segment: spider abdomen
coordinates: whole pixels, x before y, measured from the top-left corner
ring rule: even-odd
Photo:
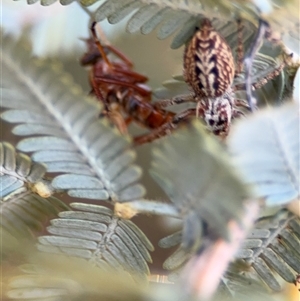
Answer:
[[[231,49],[223,37],[221,37],[213,27],[208,19],[204,19],[200,29],[196,31],[193,37],[186,47],[184,55],[184,72],[185,80],[193,89],[197,96],[202,97],[218,97],[224,94],[232,84],[235,71],[234,61]]]

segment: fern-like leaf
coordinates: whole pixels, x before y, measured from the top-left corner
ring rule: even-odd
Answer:
[[[171,136],[163,140],[159,147],[155,147],[151,173],[157,182],[163,189],[177,208],[184,220],[183,241],[184,246],[188,248],[193,247],[201,236],[203,220],[208,227],[210,234],[214,237],[221,237],[228,240],[228,234],[227,225],[230,220],[238,220],[243,211],[243,201],[249,196],[249,192],[233,170],[225,150],[213,139],[204,133],[202,126],[198,121],[195,121],[192,126],[178,131]],[[192,162],[191,158],[196,158]]]
[[[283,32],[285,42],[292,50],[299,51],[298,42],[299,44],[298,0],[275,0],[257,1],[249,0],[245,1],[225,0],[187,0],[183,1],[173,0],[106,0],[101,2],[100,6],[96,9],[94,16],[97,21],[101,21],[106,18],[112,24],[118,23],[130,14],[131,16],[127,23],[127,32],[135,32],[139,30],[144,34],[148,34],[158,27],[157,33],[157,37],[161,39],[167,38],[176,31],[178,32],[171,45],[172,48],[178,48],[190,38],[194,31],[195,26],[199,25],[199,20],[204,17],[212,19],[214,18],[221,19],[226,21],[242,17],[252,23],[256,24],[259,17],[266,19],[271,25],[271,27],[279,32]],[[57,0],[27,0],[28,5],[40,1],[41,5],[47,6],[53,4]],[[100,1],[98,0],[81,0],[81,5],[88,6]],[[75,0],[58,0],[63,5],[71,4]],[[283,19],[285,23],[284,29],[282,26]]]
[[[220,300],[224,300],[225,295],[229,300],[231,296],[235,296],[235,300],[249,300],[253,299],[253,294],[255,294],[255,300],[273,300],[267,288],[260,280],[251,278],[241,275],[238,269],[234,271],[227,271],[220,284],[219,289],[217,294],[220,298]],[[239,262],[239,266],[243,263]]]
[[[153,246],[143,233],[133,222],[116,217],[111,210],[105,207],[79,203],[72,203],[71,207],[79,211],[66,211],[59,214],[60,218],[52,220],[48,232],[52,234],[51,236],[43,236],[39,238],[39,242],[38,249],[42,251],[69,255],[85,259],[97,266],[107,269],[107,265],[117,269],[124,269],[133,274],[137,274],[145,278],[149,272],[147,262],[151,262],[151,258],[149,252],[153,250]]]
[[[147,34],[155,30],[159,24],[160,26],[157,31],[157,37],[164,40],[178,30],[178,33],[171,44],[171,48],[178,48],[187,41],[194,33],[195,27],[199,25],[200,20],[204,15],[211,18],[220,16],[221,11],[227,18],[230,13],[237,13],[239,8],[231,2],[213,1],[203,0],[198,2],[192,1],[185,2],[175,1],[148,1],[141,0],[137,1],[129,0],[120,1],[112,0],[107,0],[99,7],[95,13],[95,20],[100,21],[106,18],[113,24],[118,22],[133,12],[135,12],[128,21],[126,28],[128,32],[132,33],[140,30],[143,34]],[[89,4],[89,1],[82,0],[83,5]]]
[[[265,217],[259,220],[236,256],[236,258],[244,259],[258,274],[267,285],[272,289],[279,292],[282,288],[276,279],[274,271],[282,277],[286,281],[290,283],[296,283],[296,273],[300,275],[300,268],[299,264],[300,260],[300,219],[284,210],[270,217]]]
[[[47,219],[56,215],[59,211],[66,210],[68,207],[59,200],[53,197],[46,197],[47,189],[42,191],[43,185],[43,177],[46,171],[45,166],[38,163],[33,163],[29,157],[21,153],[16,153],[12,145],[5,143],[0,143],[0,175],[1,215],[0,222],[2,235],[6,232],[17,238],[27,238],[32,236],[32,231],[42,230],[42,225]]]
[[[17,193],[19,189],[24,187],[23,191],[26,191],[25,184],[26,182],[31,183],[37,182],[42,179],[46,171],[46,167],[41,164],[35,164],[31,161],[29,157],[23,154],[19,153],[16,154],[12,144],[0,142],[0,155],[1,177],[1,191],[0,195],[2,199],[13,193]]]
[[[299,197],[300,177],[300,163],[299,150],[300,146],[299,139],[299,105],[294,103],[275,109],[267,109],[256,114],[247,120],[238,122],[233,128],[228,143],[236,164],[241,168],[247,182],[255,185],[258,195],[265,198],[268,205],[273,205],[284,204],[294,199]]]
[[[129,201],[143,196],[144,188],[137,182],[141,174],[141,169],[132,164],[135,158],[135,152],[129,149],[129,137],[121,137],[117,131],[111,128],[106,120],[98,118],[100,108],[95,101],[84,96],[80,89],[76,87],[70,78],[59,69],[57,65],[52,65],[31,59],[29,50],[24,49],[24,44],[15,42],[8,36],[4,36],[2,40],[3,51],[1,56],[3,79],[1,90],[2,96],[1,106],[12,109],[1,114],[2,119],[12,123],[21,123],[12,130],[16,135],[31,136],[24,139],[18,144],[18,148],[25,152],[33,152],[33,160],[46,164],[48,172],[59,172],[64,174],[55,177],[52,183],[54,188],[68,190],[69,196],[118,201]]]
[[[235,1],[205,0],[192,0],[186,1],[168,0],[105,0],[95,12],[95,19],[102,22],[106,17],[108,21],[113,24],[122,20],[127,16],[132,14],[127,24],[127,32],[135,32],[139,30],[144,34],[148,34],[158,27],[157,36],[160,40],[168,37],[178,30],[179,31],[172,43],[171,48],[178,48],[190,38],[194,31],[195,26],[199,24],[199,20],[204,16],[211,19],[214,18],[229,20],[233,18],[239,18],[242,12],[243,17],[252,23],[256,23],[257,17],[263,12],[263,17],[268,20],[275,29],[281,32],[282,28],[280,20],[285,19],[289,19],[286,25],[285,32],[290,39],[297,34],[298,30],[297,25],[298,18],[297,11],[298,5],[297,0],[293,0],[288,3],[284,1],[268,1],[267,5],[256,2],[255,6],[252,0],[240,2]],[[87,6],[97,2],[96,0],[81,0],[82,4]]]

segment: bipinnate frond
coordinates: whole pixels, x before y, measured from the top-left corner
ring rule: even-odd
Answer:
[[[220,20],[229,21],[240,18],[248,20],[252,23],[257,24],[257,19],[261,17],[270,23],[271,28],[283,34],[284,40],[288,47],[296,51],[300,51],[297,43],[299,43],[298,0],[279,0],[259,1],[247,0],[242,1],[228,0],[188,0],[183,1],[173,0],[106,0],[100,2],[100,4],[94,13],[94,18],[99,22],[107,18],[109,23],[115,24],[130,16],[126,27],[127,31],[131,33],[139,31],[144,34],[148,34],[157,28],[157,38],[164,39],[178,31],[171,45],[172,48],[177,48],[184,44],[193,34],[195,27],[199,25],[199,20],[204,17],[212,19],[215,18]],[[38,2],[45,6],[52,4],[58,0],[27,0],[28,5]],[[90,6],[100,1],[98,0],[81,0],[82,6]],[[75,1],[73,0],[60,0],[61,5],[67,5]],[[282,26],[283,19],[285,26]]]
[[[11,144],[3,142],[0,145],[0,178],[1,214],[0,218],[1,234],[5,235],[4,231],[16,238],[27,238],[32,236],[32,231],[42,230],[43,222],[54,216],[60,211],[69,209],[68,207],[57,198],[50,197],[51,193],[47,190],[47,186],[43,183],[43,179],[46,169],[42,164],[37,163],[33,163],[27,155],[21,153],[17,153]]]
[[[105,269],[109,266],[118,270],[123,269],[136,276],[145,279],[149,272],[147,262],[151,262],[151,257],[148,251],[153,251],[153,246],[142,231],[132,222],[128,220],[124,220],[113,215],[112,211],[106,207],[80,203],[72,203],[71,207],[77,211],[72,211],[60,212],[59,218],[51,220],[51,225],[47,229],[51,235],[39,237],[38,249],[42,251],[67,255],[82,258],[96,266]]]
[[[219,296],[219,300],[230,300],[234,295],[235,299],[233,300],[253,300],[255,297],[255,300],[270,301],[274,300],[267,287],[258,279],[247,277],[241,274],[239,270],[237,269],[233,271],[227,271],[221,281],[220,285],[218,289],[217,296]],[[240,261],[236,266],[244,264]]]
[[[267,205],[274,205],[285,204],[299,197],[300,193],[300,156],[299,151],[300,147],[299,126],[299,105],[295,103],[291,103],[277,108],[270,108],[256,113],[245,120],[238,121],[232,128],[228,141],[228,145],[236,164],[243,172],[246,182],[255,186],[258,195],[266,199]]]
[[[300,219],[291,213],[285,210],[281,210],[272,216],[262,218],[257,221],[255,227],[244,242],[241,250],[237,253],[236,257],[245,260],[245,262],[253,268],[260,277],[272,290],[279,291],[281,290],[281,286],[277,280],[275,274],[279,274],[286,282],[292,283],[296,283],[297,274],[300,274]]]
[[[96,21],[101,21],[106,18],[111,24],[115,24],[131,14],[131,16],[127,23],[126,30],[131,33],[139,31],[143,34],[147,34],[157,29],[157,35],[158,39],[164,39],[177,32],[170,47],[175,49],[179,47],[189,40],[194,33],[196,27],[199,26],[201,20],[204,16],[209,18],[220,17],[220,12],[223,16],[223,21],[215,19],[213,25],[219,28],[225,26],[225,31],[230,30],[232,32],[236,27],[236,23],[232,22],[232,14],[237,14],[239,9],[238,4],[228,1],[202,0],[200,1],[164,1],[140,0],[136,1],[128,0],[123,1],[107,0],[95,11],[95,17]],[[231,21],[228,28],[226,22]],[[86,0],[81,3],[86,4]],[[253,30],[253,25],[247,21],[251,25]]]
[[[25,49],[23,43],[14,41],[8,36],[4,36],[2,40],[2,54],[1,58],[3,78],[1,90],[2,95],[1,106],[11,109],[4,112],[1,116],[5,121],[12,123],[20,123],[13,130],[14,134],[21,136],[30,136],[21,140],[17,147],[23,152],[33,152],[32,160],[46,164],[48,172],[64,173],[55,177],[52,184],[55,189],[67,190],[70,196],[94,199],[109,200],[121,202],[141,198],[144,194],[144,188],[138,183],[141,173],[141,169],[133,164],[136,154],[129,146],[129,137],[121,136],[116,130],[112,128],[104,118],[99,119],[100,107],[94,99],[87,98],[65,73],[56,65],[32,59],[29,51]]]
[[[5,199],[11,195],[19,192],[23,192],[27,190],[26,183],[36,183],[43,178],[47,168],[43,165],[38,163],[33,163],[29,157],[21,153],[16,153],[14,148],[11,144],[4,142],[0,142],[0,161],[1,189],[0,193],[1,199]]]
[[[288,19],[286,25],[289,29],[284,29],[290,39],[293,35],[296,37],[298,30],[297,26],[298,16],[297,12],[298,6],[297,0],[288,1],[268,1],[267,5],[251,1],[232,1],[228,0],[224,1],[216,0],[192,0],[186,1],[168,0],[122,0],[107,0],[99,6],[95,13],[95,19],[100,22],[106,18],[112,24],[117,23],[131,14],[131,16],[127,23],[127,32],[135,32],[139,30],[144,34],[148,34],[158,27],[157,36],[160,40],[168,37],[176,31],[178,31],[177,35],[174,39],[171,47],[176,48],[186,42],[198,24],[200,18],[204,16],[211,19],[216,18],[228,20],[236,19],[242,16],[246,19],[256,23],[257,18],[262,14],[262,17],[267,19],[275,29],[281,32],[283,29],[279,20]],[[82,5],[90,5],[96,2],[96,0],[81,0]]]
[[[209,232],[211,237],[229,239],[227,223],[231,220],[238,220],[244,211],[244,200],[250,196],[250,191],[244,185],[231,165],[229,156],[226,154],[226,150],[218,143],[204,132],[203,127],[199,121],[195,120],[191,126],[180,129],[170,136],[166,137],[153,151],[153,159],[151,173],[156,182],[159,184],[175,205],[183,219],[184,224],[183,229],[183,245],[188,249],[195,246],[197,240],[201,238],[202,232]]]
[[[180,244],[182,240],[182,231],[178,231],[166,237],[162,238],[159,242],[159,246],[162,248],[169,248],[174,246],[179,245],[177,249],[167,258],[163,264],[163,268],[167,270],[171,271],[168,278],[172,281],[173,280],[177,280],[179,274],[184,266],[190,258],[191,258],[192,254],[186,250],[182,244],[180,246]]]

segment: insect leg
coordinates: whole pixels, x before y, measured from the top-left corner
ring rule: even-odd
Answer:
[[[133,83],[142,83],[147,81],[148,79],[149,78],[132,70],[128,69],[121,68],[116,64],[113,65],[113,70],[119,75],[125,75],[125,77],[129,77],[131,78]]]
[[[106,99],[103,95],[98,84],[93,75],[93,71],[92,73],[91,71],[89,75],[90,83],[93,89],[92,91],[95,95],[104,105],[105,110],[108,112],[109,110],[109,104]]]
[[[96,32],[96,28],[95,28],[97,23],[95,22],[93,22],[91,28],[91,30],[95,44],[96,44],[101,55],[105,62],[112,68],[112,64],[111,63],[108,59],[102,45],[101,44],[97,36]]]
[[[113,46],[111,45],[106,45],[107,48],[118,57],[124,62],[129,66],[127,67],[133,67],[133,64],[130,59],[127,58],[123,53]]]
[[[138,92],[143,96],[150,96],[152,92],[142,87],[140,87],[132,83],[119,80],[118,79],[108,78],[104,75],[105,76],[96,76],[94,80],[96,84],[99,83],[99,84],[103,83],[114,84],[124,87],[128,87]]]
[[[109,112],[108,113],[107,115],[109,118],[118,129],[121,134],[123,135],[128,134],[126,119],[125,121],[121,113],[117,110],[113,110]]]

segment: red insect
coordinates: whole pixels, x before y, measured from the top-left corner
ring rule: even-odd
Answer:
[[[105,113],[117,126],[122,133],[126,132],[128,123],[134,121],[146,128],[151,129],[159,128],[163,124],[170,122],[175,114],[163,109],[156,109],[151,102],[151,91],[149,87],[143,84],[148,80],[148,78],[132,70],[133,66],[132,62],[123,54],[111,45],[102,46],[96,34],[95,28],[96,24],[94,21],[91,28],[93,38],[87,40],[88,50],[81,60],[81,65],[90,65],[91,67],[89,78],[92,89],[91,93],[95,95],[103,104],[105,109]],[[108,59],[107,54],[114,54],[120,61],[112,61]],[[127,117],[125,121],[124,115]]]

